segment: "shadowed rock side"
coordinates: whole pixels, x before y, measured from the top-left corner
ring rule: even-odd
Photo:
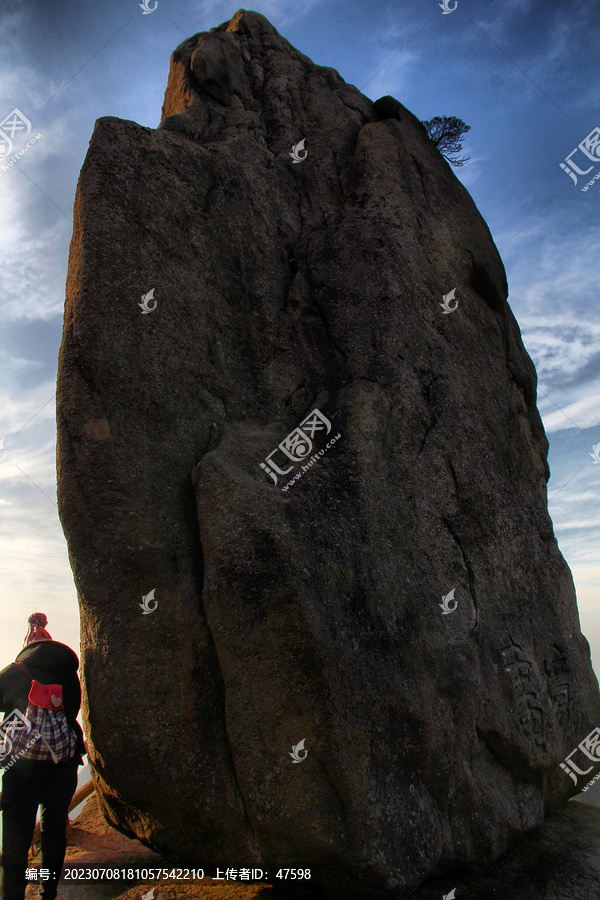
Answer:
[[[492,860],[578,789],[558,765],[600,721],[600,699],[586,641],[580,632],[572,577],[556,543],[547,509],[547,443],[536,405],[536,375],[509,307],[503,264],[475,204],[414,117],[391,97],[373,103],[331,69],[314,66],[257,13],[240,11],[229,23],[185,41],[173,54],[161,125],[155,130],[112,118],[99,119],[79,178],[58,383],[59,502],[81,604],[86,726],[97,786],[110,822],[172,860],[198,866],[303,867],[330,898],[394,898],[459,865]],[[317,407],[332,429],[313,432],[313,455],[340,436],[305,472],[278,450],[272,461],[292,471],[275,482],[259,464]],[[454,288],[459,308],[445,316],[439,302]],[[443,616],[439,601],[454,588],[457,609]],[[145,615],[138,604],[153,589],[158,608]],[[294,164],[289,151],[304,138],[308,156]],[[152,288],[157,308],[145,314],[138,304]],[[307,757],[294,764],[289,751],[304,739]]]

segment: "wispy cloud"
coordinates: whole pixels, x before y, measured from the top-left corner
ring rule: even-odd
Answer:
[[[305,0],[301,4],[295,0],[256,0],[252,5],[252,10],[260,13],[268,18],[278,29],[289,28],[299,20],[305,18],[321,6],[331,5],[336,2],[341,4],[344,0]],[[211,24],[208,27],[213,27],[232,18],[241,6],[228,0],[204,0],[201,9],[202,18]],[[198,6],[196,2],[186,4],[190,15],[198,16]],[[183,18],[180,13],[178,21]]]
[[[572,428],[575,422],[580,429],[598,426],[600,431],[600,388],[596,394],[587,395],[576,401],[567,405],[560,409],[543,417],[544,427],[548,433],[564,429]]]

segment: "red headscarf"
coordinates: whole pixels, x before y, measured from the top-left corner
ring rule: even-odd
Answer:
[[[30,643],[35,641],[46,640],[52,640],[51,634],[44,628],[47,624],[47,616],[43,613],[34,613],[29,616],[28,622],[29,626],[24,642],[24,647]]]

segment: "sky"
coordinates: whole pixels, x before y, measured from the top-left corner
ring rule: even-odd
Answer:
[[[600,462],[600,326],[597,313],[599,246],[600,151],[593,138],[599,125],[600,25],[595,0],[491,0],[446,0],[450,12],[444,13],[437,0],[255,0],[254,4],[292,44],[318,64],[332,67],[373,100],[390,93],[422,120],[438,115],[457,115],[471,126],[462,151],[471,160],[455,173],[471,193],[503,257],[510,289],[509,301],[539,376],[538,403],[550,444],[549,508],[559,545],[574,575],[583,629],[600,672],[599,536]],[[147,0],[152,12],[144,13],[139,0],[26,0],[0,0],[0,134],[0,180],[0,669],[20,650],[30,612],[45,611],[52,636],[79,649],[79,629],[76,593],[56,506],[55,442],[55,388],[74,197],[79,173],[97,117],[114,116],[157,127],[173,49],[185,38],[229,20],[239,7],[225,0]],[[12,150],[1,138],[14,133]],[[559,164],[571,166],[572,177]]]

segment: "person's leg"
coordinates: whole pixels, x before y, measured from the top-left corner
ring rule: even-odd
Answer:
[[[4,772],[2,780],[2,862],[0,896],[1,900],[24,900],[26,887],[25,872],[28,862],[28,851],[32,841],[38,805],[40,801],[40,779],[34,763],[23,761],[15,763]]]
[[[50,879],[41,881],[41,900],[55,900],[58,882],[61,875],[66,849],[66,828],[68,817],[68,808],[77,786],[77,767],[55,765],[51,762],[45,762],[46,777],[41,800],[41,868],[49,870],[51,874]]]

